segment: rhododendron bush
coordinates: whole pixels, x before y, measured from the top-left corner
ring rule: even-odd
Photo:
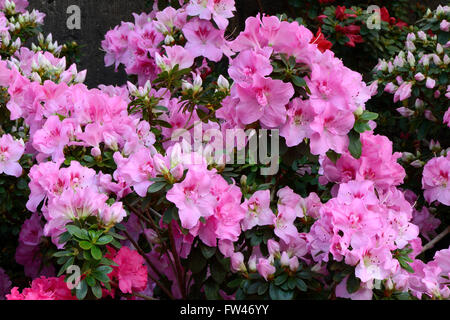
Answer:
[[[321,32],[313,32],[300,22],[263,14],[247,18],[243,31],[231,33],[227,28],[236,10],[234,0],[172,1],[172,6],[154,6],[150,13],[134,14],[134,22],[123,22],[107,33],[102,44],[106,67],[123,68],[130,77],[127,85],[90,88],[83,84],[87,72],[70,63],[74,48],[53,43],[52,36],[38,35],[38,43],[26,48],[24,40],[37,34],[43,15],[27,11],[27,1],[0,1],[1,62],[0,67],[0,233],[17,238],[12,255],[3,255],[0,267],[0,296],[10,300],[123,299],[443,299],[449,298],[450,248],[439,247],[449,230],[450,177],[448,89],[448,6],[429,14],[403,38],[407,49],[389,51],[373,70],[373,81],[366,83],[360,73],[349,68],[337,57]],[[387,101],[396,113],[382,109],[371,101]],[[393,126],[409,135],[401,144]],[[337,19],[353,18],[345,9],[339,9]],[[398,33],[402,26],[391,23]]]

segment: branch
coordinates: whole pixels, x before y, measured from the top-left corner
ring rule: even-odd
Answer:
[[[260,13],[263,14],[264,12],[263,6],[261,0],[256,0],[258,4]]]
[[[435,244],[437,243],[450,233],[450,226],[443,231],[439,234],[433,239],[424,246],[421,252],[422,253],[434,247]]]
[[[180,289],[181,292],[183,297],[186,298],[187,296],[187,290],[186,285],[185,274],[182,267],[180,258],[177,251],[175,240],[173,233],[173,221],[171,221],[168,227],[169,236],[171,245],[171,251],[174,258],[175,263],[177,271],[177,276]]]
[[[123,231],[123,232],[136,249],[143,257],[152,270],[162,279],[162,275],[159,271],[153,264],[142,249],[139,246],[132,238],[127,231]],[[174,296],[171,293],[159,280],[155,278],[149,273],[149,277],[167,294],[170,299],[175,300]]]

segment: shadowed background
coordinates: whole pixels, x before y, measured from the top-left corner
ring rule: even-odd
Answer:
[[[103,59],[104,55],[101,49],[101,43],[106,32],[123,21],[133,21],[132,13],[150,12],[152,0],[29,0],[30,9],[34,8],[46,13],[44,29],[44,34],[52,32],[54,40],[61,44],[65,42],[74,40],[83,46],[81,59],[78,70],[88,69],[86,84],[91,87],[101,84],[124,84],[126,80],[125,74],[122,70],[116,73],[112,67],[105,68]],[[241,31],[247,17],[256,15],[262,7],[265,13],[272,14],[284,12],[289,13],[288,0],[236,0],[236,15],[231,22],[229,30]],[[66,13],[69,5],[78,5],[81,9],[81,30],[69,30],[66,25],[67,20],[70,15]],[[433,8],[447,1],[429,0],[422,2]]]

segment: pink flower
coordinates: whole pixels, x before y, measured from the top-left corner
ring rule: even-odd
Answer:
[[[428,209],[424,206],[421,211],[414,210],[412,223],[416,225],[420,228],[420,234],[426,239],[430,242],[430,236],[436,235],[436,230],[442,222],[437,218],[432,215]]]
[[[450,108],[448,108],[444,115],[443,120],[443,122],[445,125],[446,123],[449,128],[450,126]]]
[[[342,153],[347,150],[349,140],[347,135],[353,127],[355,119],[353,113],[351,113],[330,108],[327,108],[318,118],[317,116],[310,125],[312,131],[311,138],[311,153],[317,155],[322,155],[331,149],[338,153]]]
[[[148,279],[147,273],[147,269],[145,265],[144,258],[135,251],[123,246],[112,260],[119,265],[112,268],[114,269],[111,275],[112,276],[117,278],[119,287],[122,293],[127,293],[140,292],[146,288]]]
[[[270,193],[268,189],[263,191],[256,191],[250,198],[246,203],[247,207],[247,212],[245,217],[242,223],[242,230],[245,231],[251,229],[256,226],[272,225],[275,216],[270,207]]]
[[[431,203],[435,201],[438,201],[447,206],[450,206],[450,157],[448,156],[446,157],[443,156],[431,159],[425,166],[423,172],[422,183],[422,187],[425,191],[424,192],[424,196],[427,202]]]
[[[429,77],[427,77],[426,82],[426,86],[427,88],[432,89],[435,87],[436,83],[437,82],[433,79]]]
[[[276,272],[276,268],[272,265],[268,259],[260,258],[259,259],[257,265],[257,270],[260,275],[267,281],[271,278],[272,278],[272,275]]]
[[[313,121],[314,117],[314,113],[309,100],[302,100],[299,98],[294,98],[288,106],[287,115],[287,122],[281,127],[280,131],[280,135],[286,139],[286,144],[289,148],[297,145],[301,143],[304,139],[310,137],[311,131],[309,124]]]
[[[33,280],[30,288],[24,288],[21,294],[16,286],[14,287],[9,295],[5,295],[7,300],[77,300],[76,297],[72,296],[71,292],[68,287],[66,282],[64,280],[65,275],[58,278],[50,277],[52,278],[47,278],[42,276]]]
[[[136,152],[132,154],[129,158],[125,158],[119,153],[114,153],[114,159],[117,165],[117,169],[114,173],[114,178],[117,179],[121,178],[132,187],[139,196],[144,197],[147,193],[148,188],[152,183],[149,179],[156,176],[152,155],[149,149],[145,148],[141,148]]]
[[[449,32],[450,28],[450,23],[446,20],[445,19],[441,21],[440,25],[440,29],[445,32]]]
[[[105,208],[104,209],[100,211],[100,217],[105,225],[113,225],[121,222],[127,215],[126,211],[123,209],[123,205],[121,202],[117,202],[110,206],[105,206]]]
[[[165,68],[169,70],[173,69],[177,64],[180,70],[183,69],[190,68],[194,61],[194,57],[191,50],[188,50],[180,46],[176,45],[171,47],[167,46],[163,46],[167,54],[161,58],[163,62],[164,69]],[[159,54],[156,52],[157,63]]]
[[[221,49],[224,43],[224,32],[214,28],[211,22],[194,18],[185,25],[182,30],[187,40],[185,48],[187,50],[195,57],[203,56],[212,61],[217,62],[221,59],[223,54]]]
[[[377,188],[386,189],[393,185],[398,185],[402,183],[405,176],[405,172],[403,168],[397,161],[401,154],[392,152],[392,143],[387,137],[376,135],[368,131],[362,134],[361,133],[362,151],[361,159],[354,159],[348,151],[344,152],[341,157],[337,160],[335,164],[327,158],[321,162],[324,176],[320,178],[322,184],[328,181],[343,183],[353,180],[361,181],[364,180],[372,180]]]
[[[235,0],[190,0],[189,4],[187,5],[186,10],[187,14],[191,16],[197,16],[201,19],[205,20],[209,20],[213,18],[220,30],[224,30],[228,25],[228,19],[233,17],[233,11],[235,11]]]
[[[18,162],[24,153],[25,147],[24,143],[22,139],[16,141],[10,134],[6,134],[0,137],[0,174],[3,173],[7,175],[18,177],[22,174],[22,168]]]
[[[184,180],[180,183],[175,184],[172,189],[167,192],[166,198],[175,204],[179,210],[179,215],[182,227],[187,229],[191,229],[195,227],[201,217],[206,218],[212,215],[216,201],[210,190],[211,188],[211,173],[205,168],[198,166],[192,166],[189,170]]]
[[[412,88],[412,83],[410,82],[403,82],[400,86],[396,91],[394,95],[394,102],[402,101],[407,99],[411,96]]]
[[[347,286],[348,276],[346,276],[336,287],[335,294],[336,292],[336,297],[343,298],[345,298],[355,300],[372,300],[373,293],[371,289],[367,288],[364,284],[355,292],[350,294],[347,290]]]
[[[262,77],[267,76],[271,74],[273,69],[270,63],[269,56],[270,58],[270,51],[267,56],[267,53],[262,51],[258,52],[254,50],[245,50],[240,53],[237,57],[233,59],[228,70],[230,77],[236,82],[243,86],[249,85],[253,82],[253,78],[256,74]]]
[[[396,269],[398,265],[398,261],[392,257],[391,251],[386,247],[377,247],[379,248],[374,248],[363,253],[361,259],[360,263],[356,266],[355,271],[355,276],[361,279],[362,282],[368,282],[374,280],[384,280]]]
[[[33,137],[33,147],[38,151],[42,153],[42,157],[52,156],[52,160],[56,162],[62,159],[64,159],[64,155],[63,151],[65,146],[69,143],[70,137],[73,133],[73,127],[70,122],[65,120],[61,121],[57,116],[50,116],[47,120],[42,128],[35,133]]]
[[[15,4],[15,8],[16,12],[24,13],[29,4],[28,0],[14,0],[9,2],[13,2]],[[0,8],[2,11],[5,7],[5,4],[6,0],[0,0]]]
[[[237,115],[244,124],[249,124],[259,120],[265,126],[269,128],[275,128],[285,123],[286,119],[286,106],[291,98],[294,94],[294,89],[290,83],[285,83],[280,80],[274,80],[270,78],[265,78],[258,75],[254,75],[252,86],[248,87],[243,87],[237,83],[236,88],[236,92],[240,100],[237,106]]]
[[[186,11],[188,15],[193,16],[199,16],[200,19],[209,20],[211,19],[211,11],[208,5],[209,1],[207,0],[190,0],[188,5],[186,7]]]
[[[7,32],[9,29],[8,21],[6,17],[5,17],[3,12],[0,12],[0,34]]]
[[[287,209],[280,207],[277,216],[273,219],[273,223],[275,227],[274,233],[281,239],[287,243],[293,242],[295,238],[298,237],[298,231],[294,224],[294,222],[297,216],[295,211]]]
[[[233,11],[236,11],[235,4],[235,0],[208,0],[208,7],[211,12],[214,21],[221,30],[225,30],[228,25],[228,19],[233,17]]]

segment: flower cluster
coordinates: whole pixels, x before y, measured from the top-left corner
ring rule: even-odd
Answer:
[[[407,35],[408,53],[378,64],[377,81],[367,87],[361,74],[350,69],[330,50],[331,45],[320,30],[315,34],[298,22],[261,14],[246,20],[244,30],[232,39],[226,31],[235,8],[234,0],[180,0],[176,6],[134,16],[134,23],[124,22],[107,33],[103,42],[106,66],[124,67],[131,80],[123,87],[103,86],[91,90],[83,84],[86,74],[59,54],[65,48],[40,35],[32,50],[19,46],[0,61],[0,106],[8,111],[0,119],[0,195],[4,193],[3,180],[23,191],[23,206],[33,214],[23,222],[14,259],[32,281],[29,288],[14,287],[5,298],[12,300],[41,299],[240,299],[251,298],[274,299],[321,298],[380,299],[388,297],[449,298],[449,249],[438,251],[429,263],[422,254],[432,246],[432,239],[447,222],[440,214],[442,206],[450,205],[449,154],[437,141],[427,141],[426,164],[411,154],[397,152],[396,144],[386,136],[376,133],[378,114],[366,110],[366,104],[376,93],[391,88],[395,102],[404,101],[423,92],[403,83],[423,83],[436,99],[443,96],[447,80],[438,78],[445,70],[448,45],[438,44],[439,39],[418,31]],[[339,6],[327,8],[338,22],[335,29],[348,47],[363,42],[362,9]],[[281,134],[283,141],[265,148],[258,140],[259,159],[271,155],[281,171],[271,176],[260,173],[267,163],[255,161],[251,144],[270,130],[272,143]],[[13,27],[11,12],[26,10],[27,1],[0,1],[0,33],[8,33]],[[406,29],[383,8],[383,27],[400,34]],[[80,277],[77,286],[69,288],[68,268],[79,267]],[[433,121],[445,111],[441,105],[424,115]],[[0,272],[0,296],[11,286],[6,276]],[[327,18],[322,17],[324,33],[328,32]],[[439,20],[439,28],[446,32],[445,19]],[[246,134],[223,138],[230,131]],[[434,19],[448,13],[441,8]],[[223,145],[224,140],[233,140],[232,147]],[[393,77],[387,85],[381,77]],[[237,154],[244,162],[232,162]],[[422,238],[431,243],[422,246]],[[334,1],[320,1],[324,6]],[[450,122],[446,113],[442,121]]]
[[[33,280],[30,287],[23,289],[21,293],[18,287],[15,287],[12,289],[10,294],[6,295],[7,300],[75,300],[67,286],[64,280],[64,276],[57,278],[53,277],[47,278],[43,276]]]

